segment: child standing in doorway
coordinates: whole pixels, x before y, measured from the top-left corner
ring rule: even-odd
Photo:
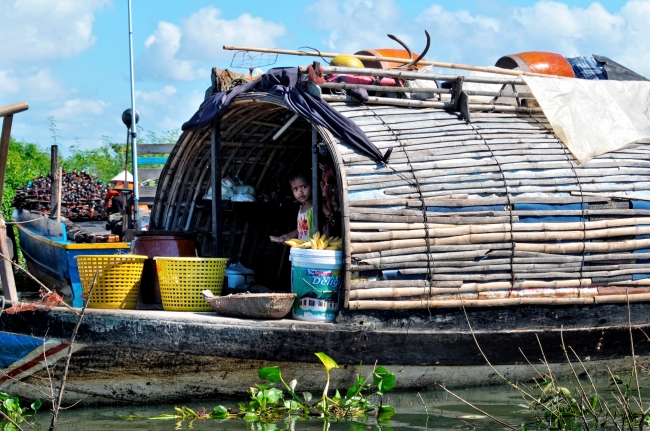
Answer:
[[[301,204],[297,218],[297,229],[281,236],[282,240],[285,241],[294,238],[304,241],[308,240],[319,229],[314,224],[312,200],[312,187],[306,175],[302,173],[294,173],[289,180],[291,189],[296,200]]]

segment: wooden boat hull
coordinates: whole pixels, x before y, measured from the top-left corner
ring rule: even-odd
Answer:
[[[538,374],[526,361],[533,363],[538,371],[545,372],[540,345],[552,369],[562,377],[572,373],[562,348],[562,337],[573,361],[572,348],[592,374],[602,374],[608,365],[614,372],[631,371],[630,328],[627,324],[627,306],[609,304],[590,307],[573,306],[557,307],[524,306],[517,309],[501,308],[469,312],[468,317],[475,331],[469,331],[463,310],[431,310],[432,314],[393,316],[388,321],[369,314],[341,314],[337,324],[315,323],[290,320],[264,321],[220,317],[213,313],[195,313],[88,309],[78,334],[66,384],[66,403],[83,401],[83,405],[122,403],[157,403],[226,396],[244,396],[245,388],[258,381],[257,372],[261,366],[280,365],[286,378],[297,379],[301,390],[318,390],[324,383],[325,375],[313,352],[326,352],[342,366],[333,373],[333,385],[341,389],[351,385],[361,362],[366,372],[376,362],[398,373],[396,387],[403,390],[432,388],[439,382],[451,387],[504,383],[487,365],[474,340],[474,335],[485,355],[498,370],[512,380],[530,380]],[[0,333],[43,338],[58,345],[69,340],[78,315],[67,309],[42,310],[0,316]],[[650,366],[650,342],[642,331],[650,334],[650,326],[643,319],[650,310],[649,303],[630,304],[637,362]],[[41,365],[15,379],[7,379],[0,383],[0,390],[28,398],[39,397],[34,388],[49,384],[45,368]],[[59,355],[54,366],[54,375],[59,375],[64,362]],[[14,364],[4,366],[3,375],[13,372]]]
[[[13,220],[22,223],[17,224],[21,250],[30,272],[48,287],[54,287],[67,298],[71,298],[73,306],[79,307],[83,305],[81,283],[75,256],[94,254],[112,254],[129,252],[130,246],[125,242],[111,243],[76,243],[68,241],[66,237],[66,228],[64,224],[26,211],[14,211]]]

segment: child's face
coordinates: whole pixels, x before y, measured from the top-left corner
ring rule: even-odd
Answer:
[[[307,202],[311,202],[311,185],[307,183],[304,179],[300,178],[296,178],[296,179],[290,182],[291,188],[294,196],[296,200],[298,200],[301,204]]]

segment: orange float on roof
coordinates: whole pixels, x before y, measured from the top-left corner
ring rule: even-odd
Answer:
[[[523,71],[551,75],[569,77],[575,77],[573,70],[566,58],[561,55],[555,53],[536,51],[507,55],[502,57],[494,65],[506,69],[514,69],[518,68]]]
[[[409,57],[408,53],[405,49],[383,48],[378,48],[374,49],[369,49],[356,52],[355,55],[365,55],[385,57],[400,58],[408,59]],[[395,68],[404,64],[404,63],[381,61],[361,60],[366,68],[385,69]],[[413,52],[411,59],[416,59],[420,54]],[[418,63],[417,68],[421,67]]]

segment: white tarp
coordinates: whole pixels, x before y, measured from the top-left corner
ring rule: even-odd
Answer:
[[[591,80],[525,76],[521,76],[529,87],[552,126],[555,133],[574,155],[580,164],[600,155],[617,150],[625,146],[642,141],[650,141],[650,81],[617,81]]]

